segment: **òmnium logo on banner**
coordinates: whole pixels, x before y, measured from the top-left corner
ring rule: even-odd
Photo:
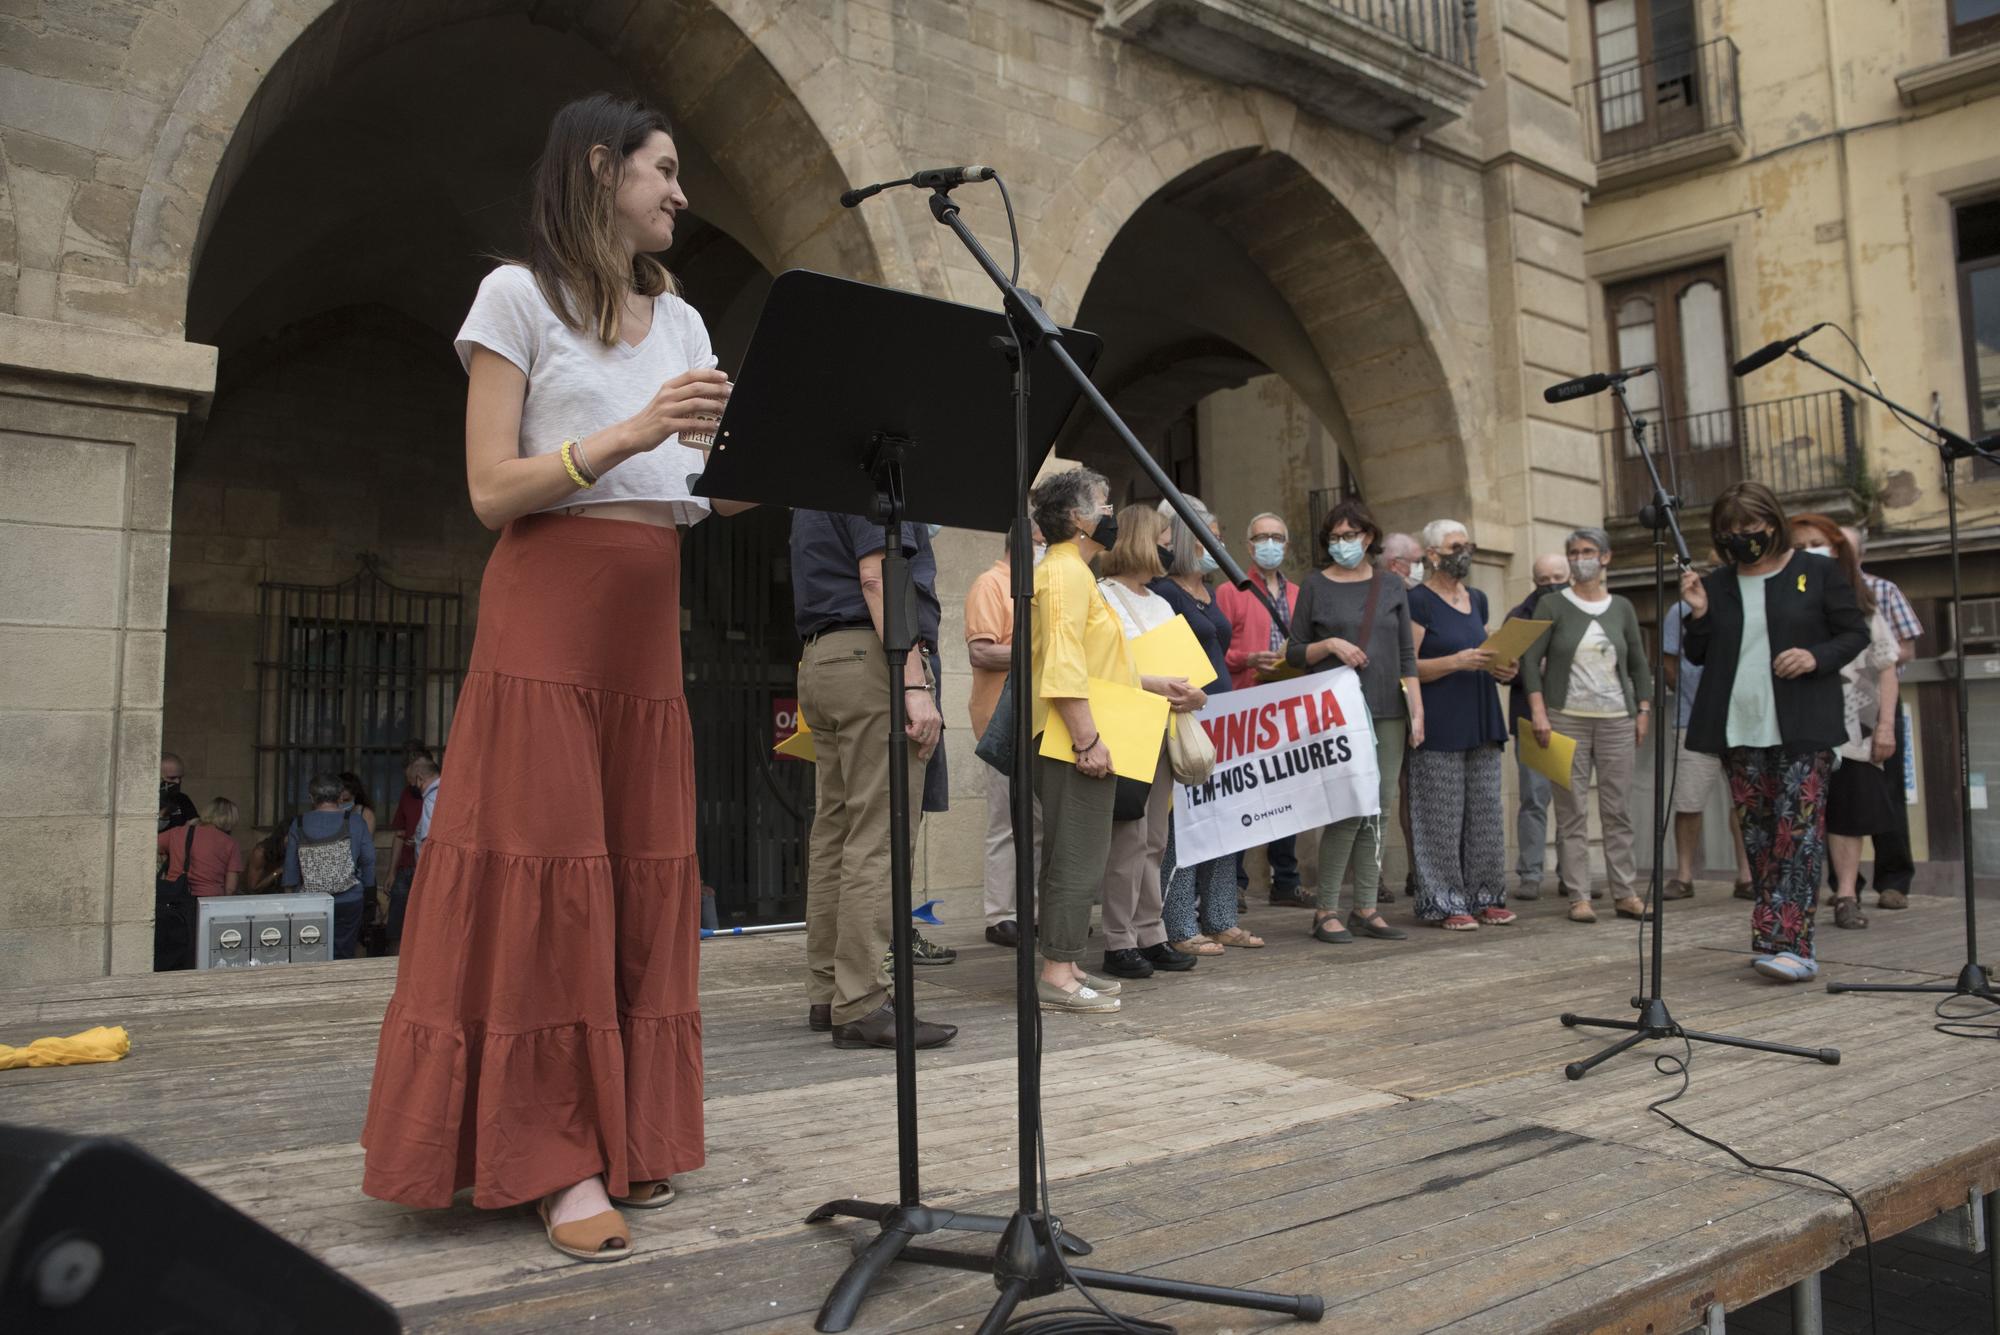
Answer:
[[[1346,818],[1379,813],[1378,779],[1372,724],[1356,673],[1344,667],[1290,681],[1217,694],[1194,718],[1206,730],[1218,753],[1215,771],[1200,785],[1176,785],[1174,822],[1177,861],[1184,865],[1205,861]]]

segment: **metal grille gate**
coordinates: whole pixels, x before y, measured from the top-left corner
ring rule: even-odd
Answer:
[[[366,554],[357,573],[341,584],[318,586],[266,582],[259,585],[258,734],[256,749],[255,824],[271,828],[309,804],[305,791],[314,772],[352,769],[364,779],[379,813],[391,812],[404,786],[402,746],[407,738],[421,738],[440,748],[448,731],[463,674],[466,647],[463,599],[459,593],[409,590],[390,583]]]

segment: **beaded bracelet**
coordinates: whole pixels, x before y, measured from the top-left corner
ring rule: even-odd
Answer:
[[[572,458],[590,485],[594,485],[599,479],[599,474],[587,459],[580,441],[574,441],[571,450]]]
[[[563,464],[571,479],[578,489],[590,489],[595,483],[586,478],[575,463],[572,453],[575,442],[566,440],[561,447],[560,453]]]

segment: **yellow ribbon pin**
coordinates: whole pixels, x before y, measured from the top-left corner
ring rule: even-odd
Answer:
[[[1806,589],[1807,578],[1805,574],[1801,573],[1798,577],[1797,582],[1797,588],[1800,593],[1804,593]]]

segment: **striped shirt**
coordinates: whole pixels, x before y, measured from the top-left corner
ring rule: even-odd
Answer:
[[[1893,636],[1899,643],[1916,641],[1923,635],[1923,628],[1910,603],[1897,585],[1863,570],[1862,576]],[[1902,677],[1905,665],[1900,660],[1896,666],[1898,678]]]

